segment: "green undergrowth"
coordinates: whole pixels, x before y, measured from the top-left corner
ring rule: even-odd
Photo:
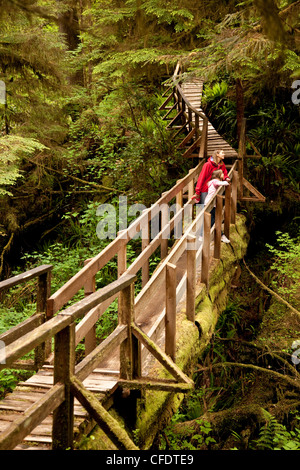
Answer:
[[[161,450],[300,450],[300,406],[298,390],[291,385],[294,379],[299,385],[299,370],[300,316],[295,313],[277,297],[261,287],[241,262],[240,276],[234,280],[226,307],[219,318],[211,341],[200,358],[194,372],[195,390],[185,397],[180,408],[173,416],[170,422],[156,438],[155,446]],[[286,233],[278,232],[276,243],[267,245],[264,253],[257,253],[255,257],[246,262],[265,285],[271,286],[277,294],[287,299],[299,312],[299,237],[292,238]],[[253,366],[258,368],[243,368],[239,365]],[[278,378],[270,374],[274,372],[280,374]],[[291,378],[292,382],[285,382]]]

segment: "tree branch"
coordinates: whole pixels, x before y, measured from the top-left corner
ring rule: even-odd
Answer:
[[[50,171],[52,171],[61,175],[65,177],[65,176],[81,183],[93,186],[99,190],[105,191],[114,192],[124,193],[125,191],[118,190],[114,188],[110,188],[103,185],[101,185],[81,179],[70,174],[66,175],[60,171],[49,167],[43,164],[35,162],[34,160],[27,158],[27,160],[36,165],[39,165],[44,168]]]
[[[237,363],[227,362],[220,363],[212,364],[208,367],[204,367],[197,370],[196,372],[200,372],[208,370],[215,368],[224,367],[222,368],[231,367],[237,367],[247,369],[251,369],[256,371],[262,373],[270,375],[279,380],[282,380],[294,388],[300,391],[300,382],[294,379],[279,373],[270,369],[266,369],[252,364]]]
[[[256,349],[260,351],[262,355],[269,355],[275,359],[283,363],[283,365],[287,367],[292,374],[298,378],[299,375],[297,369],[291,365],[288,361],[279,355],[264,346],[260,346],[251,342],[244,341],[237,339],[227,338],[223,338],[217,337],[218,341],[233,341],[246,346],[252,348]]]
[[[300,317],[300,312],[295,308],[288,302],[272,290],[268,287],[260,280],[259,280],[249,268],[246,263],[244,259],[243,260],[244,264],[246,268],[250,274],[256,281],[258,284],[262,286],[262,288],[266,290],[280,302],[283,303],[294,313]]]

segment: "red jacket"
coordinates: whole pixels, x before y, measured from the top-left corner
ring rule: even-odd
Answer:
[[[223,161],[222,161],[218,164],[216,164],[213,160],[211,156],[204,165],[198,178],[198,179],[195,190],[196,194],[199,195],[204,192],[208,192],[208,182],[210,181],[213,171],[220,169],[222,170],[224,175],[224,179],[228,178],[228,174],[227,170]]]

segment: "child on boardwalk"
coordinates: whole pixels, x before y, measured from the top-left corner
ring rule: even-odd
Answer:
[[[228,186],[229,182],[226,180],[224,180],[224,175],[223,171],[219,169],[212,172],[211,180],[208,183],[208,191],[204,201],[204,205],[207,205],[209,202],[214,196],[220,186]]]

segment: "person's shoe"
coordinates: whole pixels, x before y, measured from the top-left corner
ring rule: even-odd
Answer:
[[[225,243],[230,243],[230,240],[223,234],[221,237],[221,241]]]

